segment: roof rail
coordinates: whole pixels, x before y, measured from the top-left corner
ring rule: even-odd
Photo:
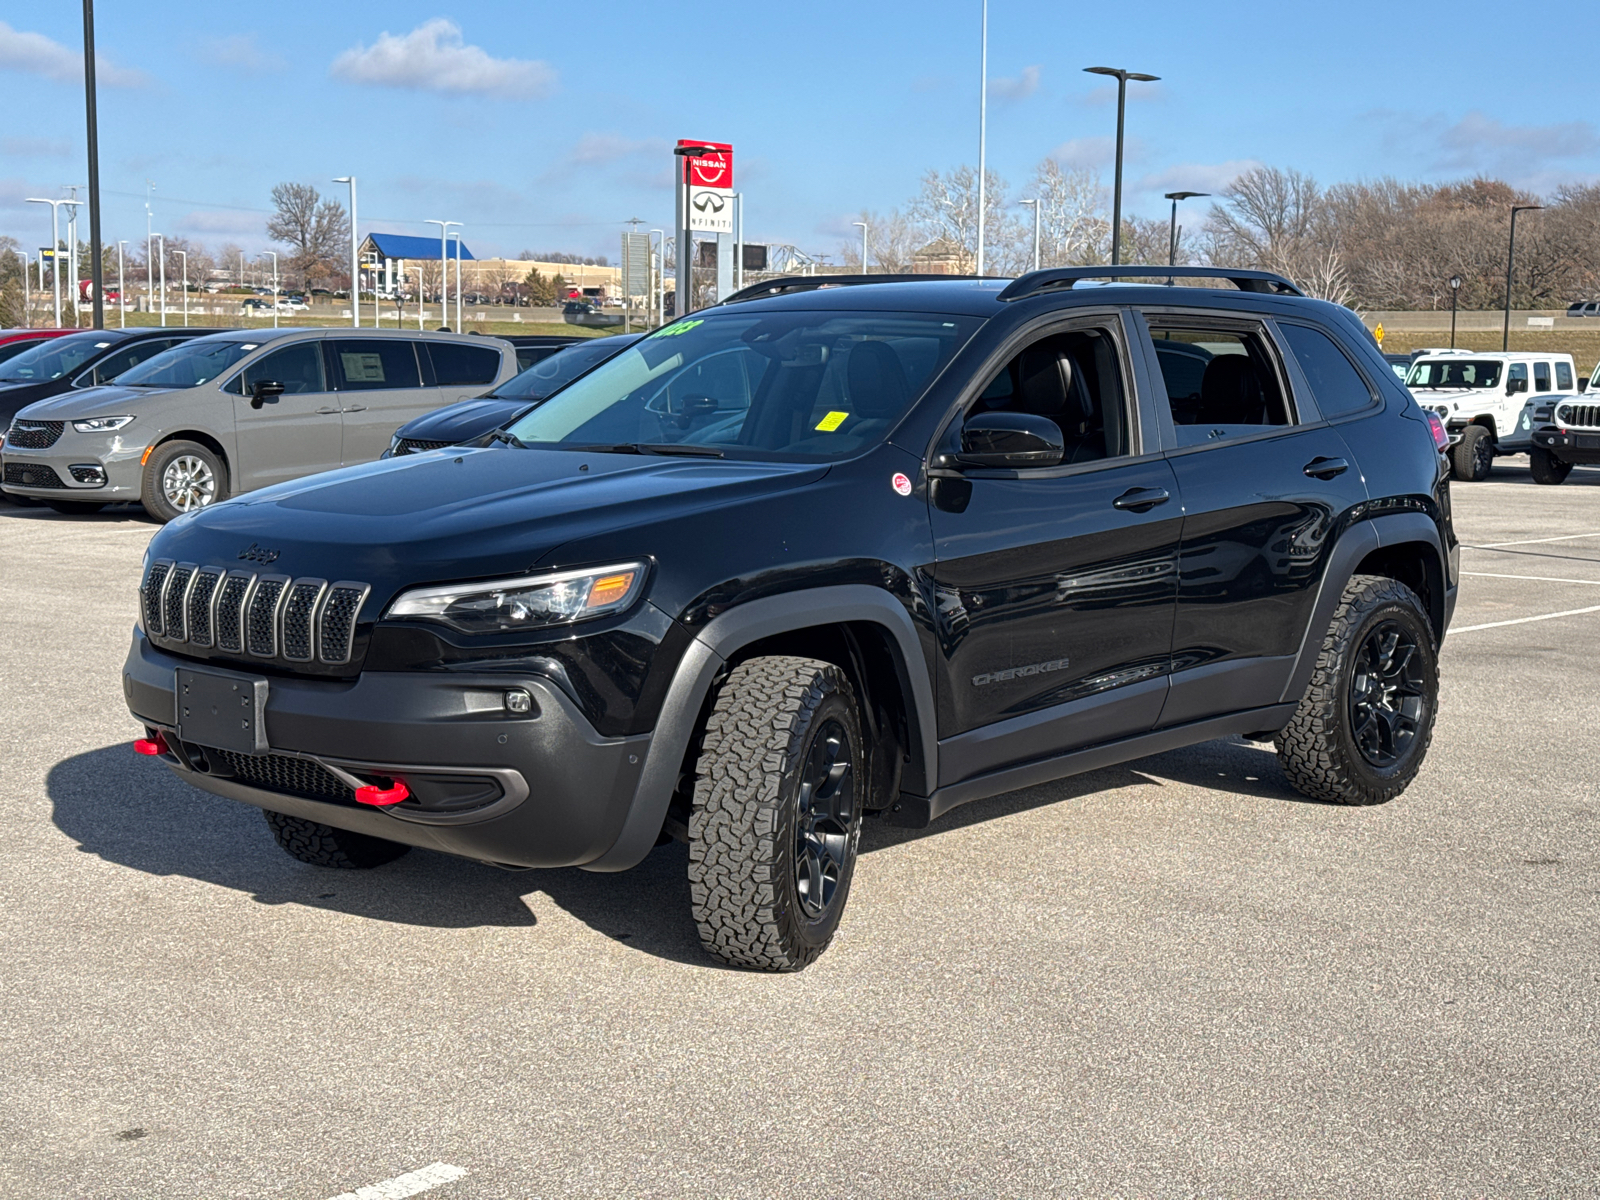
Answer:
[[[840,274],[805,276],[767,280],[747,286],[733,293],[719,303],[727,304],[792,293],[842,286],[890,283],[927,282],[961,279],[967,280],[1005,278],[989,276],[932,274]]]
[[[1209,266],[1186,266],[1122,265],[1114,267],[1108,266],[1049,268],[1028,273],[1018,278],[999,294],[998,300],[1011,301],[1051,291],[1072,289],[1080,280],[1111,279],[1165,279],[1170,282],[1177,278],[1216,278],[1229,280],[1241,291],[1302,296],[1302,292],[1289,280],[1274,273],[1256,270]]]

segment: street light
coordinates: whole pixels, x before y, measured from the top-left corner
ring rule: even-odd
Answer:
[[[273,303],[272,307],[273,315],[273,326],[276,330],[279,326],[278,297],[279,284],[278,267],[278,256],[276,252],[266,251],[265,255],[270,255],[273,261],[273,280],[272,289]]]
[[[455,244],[455,279],[456,301],[456,332],[461,333],[463,324],[462,302],[462,241],[461,232],[457,231],[449,235]]]
[[[988,0],[982,0],[980,44],[980,127],[979,134],[977,212],[975,274],[982,277],[985,267],[986,145],[987,53],[987,28]]]
[[[444,325],[449,326],[448,297],[448,267],[447,232],[449,226],[458,226],[462,223],[455,221],[443,221],[435,219],[427,219],[425,223],[439,224],[441,231],[440,247],[441,251],[440,299],[441,307],[441,320]],[[419,295],[419,313],[422,301]],[[461,332],[459,326],[455,332]]]
[[[47,204],[52,208],[52,274],[54,298],[54,322],[56,328],[61,328],[61,293],[59,275],[59,206],[69,201],[38,198],[27,198],[25,202]]]
[[[1034,216],[1033,248],[1032,255],[1032,270],[1036,271],[1040,269],[1041,237],[1040,207],[1041,201],[1037,199],[1022,199],[1017,204],[1032,207]]]
[[[159,244],[160,317],[160,327],[166,327],[167,305],[167,295],[165,281],[165,261],[164,234],[157,233],[153,235]]]
[[[81,323],[81,294],[78,284],[78,264],[77,253],[78,239],[76,229],[77,209],[82,203],[74,198],[63,201],[68,207],[68,234],[69,290],[75,327]],[[77,190],[76,185],[62,185],[73,191]]]
[[[868,223],[861,221],[856,221],[851,224],[862,229],[861,240],[862,244],[861,255],[861,270],[863,274],[868,273]]]
[[[1515,247],[1515,235],[1517,214],[1522,211],[1543,210],[1543,205],[1512,205],[1506,281],[1502,352],[1508,351],[1509,333],[1509,323]]]
[[[97,117],[97,95],[93,0],[83,0],[84,58],[88,176],[87,188],[89,205],[92,303],[92,326],[96,329],[104,329],[103,282]]]
[[[657,249],[657,262],[653,265],[652,276],[655,287],[656,311],[656,324],[658,328],[664,325],[664,279],[665,257],[665,231],[661,229],[652,229],[648,232],[658,236]]]
[[[351,280],[350,293],[352,305],[352,327],[360,328],[359,309],[359,245],[357,231],[357,182],[355,176],[337,178],[332,181],[348,183],[350,191],[351,263]]]
[[[692,236],[690,232],[691,214],[689,191],[690,158],[717,152],[714,147],[697,144],[674,147],[673,154],[681,160],[679,171],[679,201],[681,208],[681,219],[678,223],[677,270],[677,288],[675,298],[675,319],[680,319],[691,309],[693,284],[691,256]]]
[[[1460,289],[1462,285],[1462,278],[1457,274],[1451,276],[1448,282],[1451,290],[1452,299],[1450,348],[1454,350],[1456,341],[1456,325],[1457,303]]]
[[[1211,194],[1190,191],[1177,191],[1163,196],[1172,202],[1171,215],[1171,223],[1169,237],[1169,267],[1175,266],[1175,258],[1178,241],[1178,228],[1176,220],[1178,203],[1183,200],[1194,198],[1206,197]]]
[[[124,284],[124,249],[127,244],[127,240],[118,240],[118,250],[119,327],[125,327],[126,307],[126,292]]]
[[[1126,86],[1128,81],[1153,82],[1159,80],[1157,76],[1129,71],[1125,69],[1105,67],[1091,67],[1083,69],[1088,73],[1113,77],[1118,80],[1117,126],[1114,176],[1114,200],[1111,266],[1120,265],[1120,233],[1122,193]]]
[[[189,324],[188,315],[187,266],[187,253],[181,250],[173,252],[182,258],[183,320],[183,324],[186,328]]]

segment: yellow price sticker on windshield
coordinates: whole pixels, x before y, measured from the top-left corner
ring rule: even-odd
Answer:
[[[837,411],[830,411],[815,428],[817,431],[830,432],[836,431],[845,420],[849,418],[850,413]]]

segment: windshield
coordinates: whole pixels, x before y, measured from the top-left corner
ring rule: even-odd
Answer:
[[[0,378],[7,382],[39,382],[55,380],[75,370],[92,357],[111,345],[115,339],[108,339],[104,333],[92,332],[83,334],[71,334],[52,339],[20,354],[0,365]]]
[[[727,457],[826,460],[852,455],[881,439],[979,326],[980,319],[939,314],[801,311],[740,314],[733,311],[684,318],[635,344],[572,384],[510,427],[509,433],[526,445],[577,447],[699,447]]]
[[[549,395],[585,371],[617,353],[636,339],[624,337],[594,339],[564,348],[536,363],[493,391],[491,395],[497,398],[516,398],[539,399]]]
[[[136,366],[116,378],[116,384],[149,387],[187,388],[200,385],[226,371],[246,354],[258,347],[259,343],[220,340],[204,337],[174,347]]]
[[[1500,379],[1502,363],[1495,361],[1457,359],[1447,360],[1424,360],[1415,363],[1405,381],[1407,387],[1432,388],[1488,388],[1496,386]]]

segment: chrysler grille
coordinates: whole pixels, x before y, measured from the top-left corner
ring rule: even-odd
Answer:
[[[46,449],[53,446],[62,434],[64,429],[64,422],[54,421],[34,421],[14,420],[7,434],[6,443],[8,447],[24,449]]]
[[[146,632],[165,641],[264,659],[281,659],[297,663],[343,664],[350,662],[357,616],[371,586],[362,582],[304,579],[158,560],[149,566],[139,592]]]

